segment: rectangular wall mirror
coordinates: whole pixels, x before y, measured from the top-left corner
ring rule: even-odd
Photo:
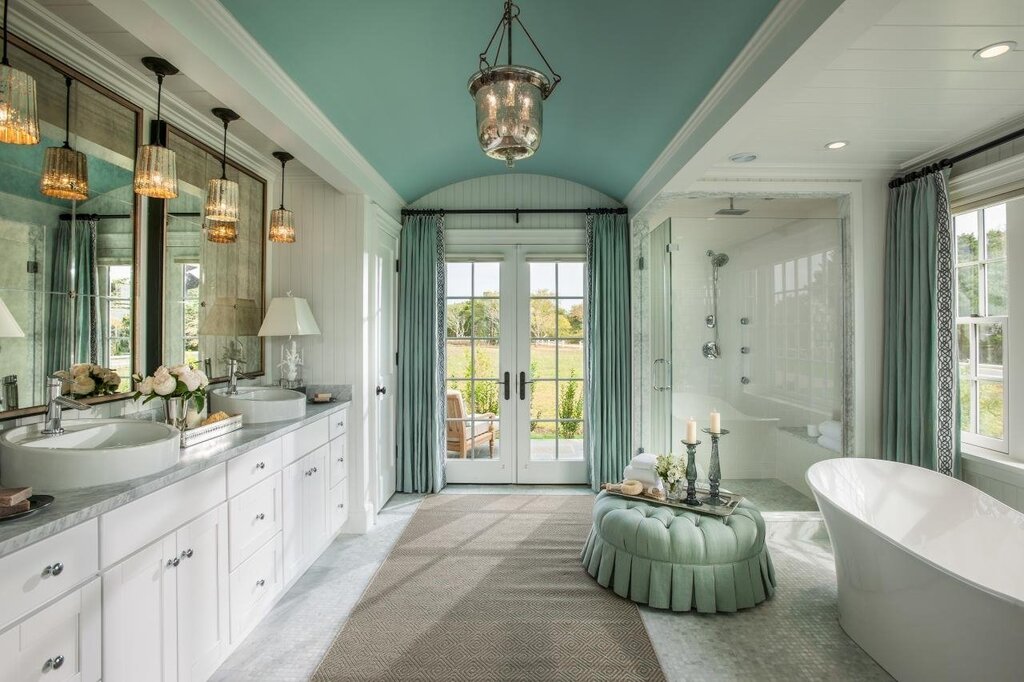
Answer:
[[[162,359],[165,364],[191,363],[207,372],[213,380],[227,378],[227,360],[236,359],[245,374],[263,373],[263,346],[257,334],[262,319],[264,295],[264,228],[266,200],[266,182],[254,173],[230,162],[230,141],[227,177],[239,184],[239,217],[235,239],[228,244],[211,241],[203,221],[203,208],[208,180],[221,176],[221,153],[168,125],[167,146],[175,152],[179,187],[178,197],[165,202],[166,209],[163,278]]]
[[[137,266],[138,202],[132,188],[135,149],[141,134],[142,110],[21,41],[12,38],[10,61],[36,78],[41,141],[34,145],[0,144],[0,298],[17,325],[5,324],[0,332],[0,419],[43,411],[47,398],[45,376],[80,363],[90,363],[116,371],[120,380],[91,392],[115,394],[89,399],[97,402],[115,399],[131,389],[131,373],[137,369]],[[47,148],[64,145],[66,113],[69,121],[69,146],[87,156],[88,183],[87,198],[78,202],[43,195],[40,182]],[[73,78],[69,109],[66,79]]]

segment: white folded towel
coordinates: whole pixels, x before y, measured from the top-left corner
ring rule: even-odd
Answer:
[[[822,435],[817,439],[817,443],[821,446],[840,454],[842,450],[840,439],[830,437],[826,435]]]
[[[660,485],[660,480],[656,473],[652,470],[638,469],[631,465],[627,465],[624,470],[623,475],[623,479],[631,479],[636,480],[642,483],[646,486],[655,486]]]
[[[629,464],[635,469],[638,469],[654,471],[656,467],[657,456],[651,453],[641,453],[634,456]]]
[[[836,441],[841,440],[842,436],[842,425],[840,421],[828,420],[821,423],[818,427],[820,434]]]

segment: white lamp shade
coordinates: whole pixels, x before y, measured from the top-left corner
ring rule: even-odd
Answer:
[[[13,338],[21,338],[25,336],[23,331],[12,314],[9,310],[1,298],[0,301],[0,337]]]
[[[306,299],[288,296],[272,298],[258,335],[262,337],[310,335],[317,335],[321,333]]]

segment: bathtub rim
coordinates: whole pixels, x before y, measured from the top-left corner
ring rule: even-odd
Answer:
[[[842,457],[833,457],[811,465],[805,474],[805,481],[815,497],[827,529],[829,520],[822,508],[822,497],[829,502],[829,506],[844,516],[855,521],[861,526],[867,528],[870,533],[946,575],[963,583],[967,584],[996,598],[1019,607],[1024,607],[1024,595],[1020,597],[1000,591],[963,575],[925,556],[881,532],[874,526],[835,503],[824,493],[819,490],[811,479],[811,473],[818,466],[824,467],[834,460],[862,460],[872,462],[883,462],[887,465],[914,467],[906,464],[874,458]],[[962,485],[968,487],[975,493],[984,495],[1015,514],[1021,513],[984,492],[958,479],[951,479]],[[938,476],[944,475],[919,467],[915,467]],[[830,540],[833,544],[833,555],[835,554],[834,541],[830,533]]]

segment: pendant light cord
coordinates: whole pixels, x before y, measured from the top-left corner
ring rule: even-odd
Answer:
[[[282,168],[281,191],[281,198],[280,209],[285,209],[283,198],[284,198],[285,178],[285,166],[287,162],[283,158],[281,162]]]
[[[71,149],[69,142],[70,130],[71,100],[71,92],[73,80],[70,76],[65,76],[66,88],[67,92],[66,101],[65,134],[64,149]]]
[[[2,65],[9,66],[8,53],[8,0],[4,0],[3,19],[3,44],[2,61]]]
[[[224,122],[224,129],[222,153],[222,174],[221,179],[226,181],[226,153],[228,129],[229,121],[225,119]]]
[[[161,121],[162,87],[164,76],[165,75],[157,73],[158,89],[158,94],[156,115],[156,119],[158,123]]]

